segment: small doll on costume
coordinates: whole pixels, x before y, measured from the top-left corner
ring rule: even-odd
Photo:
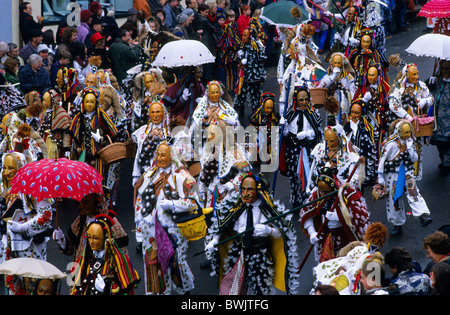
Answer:
[[[268,163],[272,160],[277,160],[272,154],[272,127],[279,125],[281,117],[279,113],[274,109],[275,103],[275,94],[268,92],[261,94],[260,107],[250,116],[250,120],[249,124],[257,129],[257,138],[254,142],[257,146],[258,155],[258,159],[257,163],[259,163],[261,158],[262,153],[264,157],[262,162]],[[264,132],[263,133],[262,128],[265,128]]]
[[[108,137],[113,142],[118,130],[107,114],[100,108],[99,99],[100,94],[98,89],[92,87],[84,88],[82,98],[81,111],[73,119],[70,130],[76,152],[77,158],[81,158],[99,171],[100,174],[105,175],[105,166],[98,153],[103,147],[110,143]]]
[[[129,257],[118,247],[112,232],[112,227],[115,223],[112,216],[113,212],[106,214],[100,214],[96,216],[94,221],[89,224],[84,240],[84,251],[77,262],[79,266],[73,271],[74,279],[74,285],[71,289],[70,295],[132,295],[140,280],[138,273],[133,267]]]
[[[262,295],[274,294],[276,288],[289,294],[293,293],[298,285],[298,277],[296,273],[298,266],[298,254],[295,249],[296,237],[290,215],[281,216],[286,210],[283,204],[273,198],[269,192],[269,182],[260,175],[245,175],[240,183],[239,191],[227,195],[217,208],[217,217],[213,218],[213,224],[209,229],[209,235],[207,236],[206,255],[211,262],[214,273],[218,278],[220,294],[225,295],[251,294]],[[238,233],[243,233],[223,245],[219,242]],[[265,223],[271,219],[271,223]],[[280,251],[275,251],[276,247]]]

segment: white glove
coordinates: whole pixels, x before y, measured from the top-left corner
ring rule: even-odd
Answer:
[[[222,119],[229,125],[234,126],[236,124],[236,120],[233,117],[225,115]]]
[[[354,38],[351,37],[350,36],[349,41],[352,46],[356,46],[360,44],[359,43],[360,41]]]
[[[327,211],[325,217],[326,215],[326,218],[330,221],[339,221],[338,215],[337,215],[336,211],[330,212],[332,211]]]
[[[98,128],[95,133],[94,131],[92,134],[92,138],[98,143],[101,142],[103,137],[100,135],[100,131]]]
[[[364,95],[363,97],[363,101],[366,102],[368,102],[372,97],[371,92],[367,91]]]
[[[435,84],[436,80],[436,77],[433,76],[429,78],[429,84]]]
[[[286,121],[284,117],[281,117],[280,120],[279,124],[282,125],[283,125],[287,122]]]
[[[66,239],[64,234],[60,228],[58,227],[53,233],[53,238],[59,245],[63,250],[66,248]]]
[[[166,199],[159,201],[159,205],[162,210],[174,210],[174,206],[172,201],[170,200],[164,200]]]
[[[235,189],[235,187],[233,183],[231,182],[227,182],[224,186],[227,191],[231,191]]]
[[[419,100],[418,103],[419,108],[422,109],[427,103],[427,99],[425,98],[423,98]]]
[[[256,224],[254,230],[254,235],[258,237],[263,237],[267,236],[271,234],[271,228],[268,226],[264,224]]]
[[[215,245],[219,242],[215,239],[214,239],[208,243],[205,248],[205,251],[210,252],[212,252],[216,250],[216,249]]]
[[[414,148],[414,142],[412,138],[408,138],[406,141],[406,145],[407,151],[409,151]]]
[[[8,223],[10,231],[14,232],[15,233],[23,233],[27,231],[27,226],[24,224],[23,224],[10,220]]]
[[[182,97],[184,101],[188,101],[187,100],[191,94],[187,88],[186,87],[183,91]]]
[[[313,245],[317,244],[320,240],[320,237],[319,237],[317,232],[313,232],[315,233],[310,234],[310,241],[312,245]]]
[[[70,151],[66,151],[64,154],[64,155],[68,160],[70,158],[71,152]]]
[[[237,52],[238,57],[242,59],[244,55],[244,51],[240,50]]]
[[[335,78],[340,74],[341,70],[340,68],[336,67],[334,67],[333,70],[333,75],[332,73],[333,78]]]
[[[341,40],[341,37],[339,33],[335,33],[334,37],[335,41],[337,41]]]
[[[95,286],[95,289],[101,292],[103,292],[105,287],[105,282],[101,275],[99,274],[97,274],[97,278],[96,278],[94,286]]]
[[[246,65],[247,63],[247,59],[245,58],[241,60],[242,65]]]

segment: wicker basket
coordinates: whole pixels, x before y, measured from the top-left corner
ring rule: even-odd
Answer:
[[[137,144],[132,140],[128,131],[126,131],[126,132],[128,136],[128,140],[124,142],[126,146],[127,152],[127,158],[135,158],[135,157],[137,150]]]
[[[314,105],[315,108],[321,108],[325,106],[327,100],[328,90],[327,88],[311,88],[310,90],[311,100]]]
[[[127,158],[127,147],[125,143],[118,142],[114,143],[112,142],[110,137],[108,136],[107,136],[110,143],[110,144],[103,148],[99,151],[99,155],[106,165],[109,164],[118,162],[126,158]]]
[[[411,122],[413,126],[416,138],[417,137],[423,137],[432,136],[434,127],[434,117],[414,117]]]

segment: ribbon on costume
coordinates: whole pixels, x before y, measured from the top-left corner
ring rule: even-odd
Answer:
[[[394,202],[400,198],[403,195],[404,189],[406,186],[406,175],[404,163],[402,162],[400,166],[398,177],[395,190],[394,197]]]

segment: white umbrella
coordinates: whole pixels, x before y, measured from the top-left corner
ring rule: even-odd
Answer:
[[[431,33],[433,34],[429,34],[423,35],[417,38],[405,51],[411,54],[421,57],[432,57],[441,59],[450,60],[450,36],[439,34]]]
[[[33,258],[15,258],[6,261],[0,264],[0,274],[10,275],[14,275],[31,278],[44,279],[61,279],[65,278],[68,274],[62,272],[56,267],[49,262]]]
[[[207,47],[199,41],[195,40],[177,40],[166,43],[161,49],[152,64],[155,67],[167,67],[169,68],[185,66],[197,66],[208,63],[214,63],[215,58]]]

